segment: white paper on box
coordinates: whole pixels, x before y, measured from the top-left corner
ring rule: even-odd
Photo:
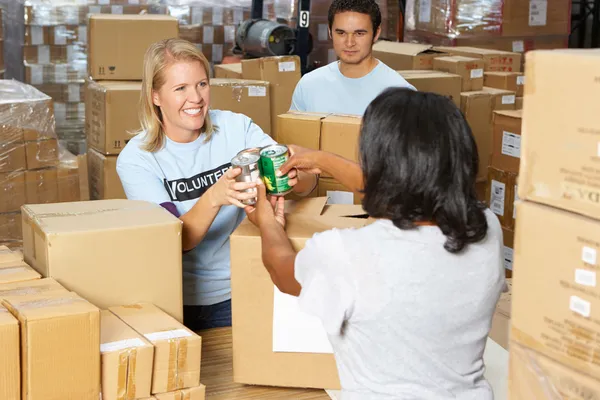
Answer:
[[[521,53],[525,51],[524,41],[520,40],[516,40],[518,41],[513,41],[512,46],[512,51]]]
[[[39,85],[43,84],[43,65],[33,64],[28,67],[30,68],[31,82],[32,85]]]
[[[111,6],[111,14],[116,14],[118,15],[123,14],[123,6],[113,5],[115,6]]]
[[[576,269],[575,272],[575,282],[578,284],[585,286],[592,287],[596,287],[596,272],[582,269]]]
[[[213,44],[214,40],[214,28],[211,26],[204,26],[203,29],[203,43],[206,44]]]
[[[521,142],[521,136],[507,131],[503,131],[502,145],[502,149],[501,151],[503,155],[511,156],[516,158],[520,158]]]
[[[44,44],[43,31],[43,27],[39,26],[30,26],[31,42],[32,45],[40,45]]]
[[[326,41],[329,39],[328,24],[319,24],[318,27],[318,40],[321,41]]]
[[[503,253],[503,260],[504,268],[510,270],[514,269],[513,268],[513,264],[514,250],[508,246],[504,246]]]
[[[79,102],[81,101],[80,90],[80,86],[76,84],[69,84],[68,87],[68,101],[71,102]]]
[[[492,211],[496,214],[500,216],[504,216],[505,200],[506,187],[504,183],[492,179],[491,184],[490,197],[490,207]]]
[[[570,296],[570,302],[569,306],[571,311],[575,312],[585,317],[589,317],[591,314],[591,303],[577,296]]]
[[[521,86],[525,84],[525,76],[518,76],[517,79],[517,85],[521,85]]]
[[[219,26],[223,25],[223,8],[221,7],[213,7],[212,10],[213,14],[212,15],[212,24],[215,26]]]
[[[165,331],[160,332],[156,332],[144,335],[149,341],[168,340],[180,338],[193,336],[193,334],[188,331],[184,329],[179,329],[175,330]]]
[[[484,75],[484,70],[482,69],[474,69],[470,71],[470,78],[473,79],[482,78]]]
[[[116,351],[122,350],[124,349],[142,347],[147,344],[139,338],[133,338],[131,339],[127,339],[119,341],[106,343],[105,344],[101,344],[100,349],[101,353]]]
[[[332,204],[353,204],[354,200],[354,195],[352,192],[344,191],[327,191],[327,198],[328,196],[327,204],[331,205]]]
[[[505,105],[515,104],[516,98],[516,96],[514,95],[506,95],[502,96],[502,104]]]
[[[202,25],[203,23],[203,8],[193,7],[191,10],[191,21],[192,25]]]
[[[429,23],[431,20],[431,15],[432,1],[430,0],[421,0],[419,4],[419,22],[424,23]]]
[[[221,44],[213,44],[212,47],[212,61],[218,63],[222,62],[223,56],[223,45]]]
[[[530,0],[529,5],[529,26],[545,26],[547,23],[547,16],[548,0]]]
[[[238,25],[242,22],[244,18],[243,13],[243,9],[239,7],[235,7],[233,13],[233,21],[234,25]]]
[[[310,353],[323,353],[332,354],[333,350],[321,321],[318,318],[302,312],[299,308],[297,297],[282,293],[275,285],[274,287],[273,330],[273,352]]]
[[[249,86],[248,89],[248,96],[251,97],[265,97],[267,93],[266,89],[268,89],[266,87],[262,86]]]
[[[279,72],[294,72],[296,69],[296,63],[293,61],[288,61],[284,62],[279,62],[278,66]]]
[[[38,46],[38,52],[37,50],[38,56],[38,64],[49,64],[50,62],[50,49],[48,45],[44,45],[42,46]]]
[[[224,39],[225,43],[234,43],[235,41],[235,26],[228,25],[224,27]]]
[[[585,263],[592,265],[596,265],[597,257],[597,253],[596,249],[585,246],[584,246],[582,250],[582,261]]]
[[[67,31],[65,26],[57,26],[55,27],[54,28],[54,45],[66,45],[67,43]]]

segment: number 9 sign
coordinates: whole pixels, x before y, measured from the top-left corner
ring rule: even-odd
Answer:
[[[300,14],[299,27],[303,28],[307,28],[309,25],[309,11],[300,11]]]

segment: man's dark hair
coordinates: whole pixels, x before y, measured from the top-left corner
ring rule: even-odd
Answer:
[[[488,227],[483,204],[476,199],[475,185],[479,162],[476,144],[469,126],[461,112],[449,98],[440,95],[401,88],[389,88],[372,101],[365,112],[360,138],[360,153],[361,165],[364,175],[364,189],[363,208],[371,217],[389,219],[400,229],[412,229],[420,222],[432,222],[438,226],[446,237],[444,248],[451,253],[459,253],[467,244],[477,242],[485,238]]]
[[[331,5],[328,12],[328,19],[329,29],[332,30],[333,21],[336,14],[344,12],[355,12],[369,15],[371,19],[373,28],[373,34],[375,35],[381,24],[382,16],[378,4],[373,0],[334,0]]]

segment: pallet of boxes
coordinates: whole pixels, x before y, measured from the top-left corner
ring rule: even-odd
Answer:
[[[519,176],[514,262],[509,369],[509,391],[511,399],[532,399],[551,398],[591,399],[600,397],[600,367],[598,362],[600,329],[600,292],[598,284],[600,238],[599,147],[600,118],[598,114],[600,94],[598,74],[600,66],[600,51],[555,50],[531,52],[527,57],[525,99],[521,148],[521,162]]]
[[[55,132],[55,124],[52,100],[46,95],[26,84],[13,80],[0,80],[0,243],[13,247],[20,247],[22,243],[21,207],[26,204],[39,204],[88,200],[87,168],[85,155],[76,157],[59,147]]]

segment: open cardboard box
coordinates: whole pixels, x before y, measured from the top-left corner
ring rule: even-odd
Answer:
[[[275,386],[306,387],[325,389],[340,389],[340,383],[334,358],[323,327],[318,321],[294,308],[297,303],[297,298],[279,293],[262,262],[260,231],[246,219],[231,236],[231,269],[233,336],[233,381],[240,383]],[[327,197],[319,197],[286,203],[286,231],[295,249],[299,251],[314,234],[335,228],[359,228],[374,222],[372,218],[367,218],[360,205],[326,205]]]

